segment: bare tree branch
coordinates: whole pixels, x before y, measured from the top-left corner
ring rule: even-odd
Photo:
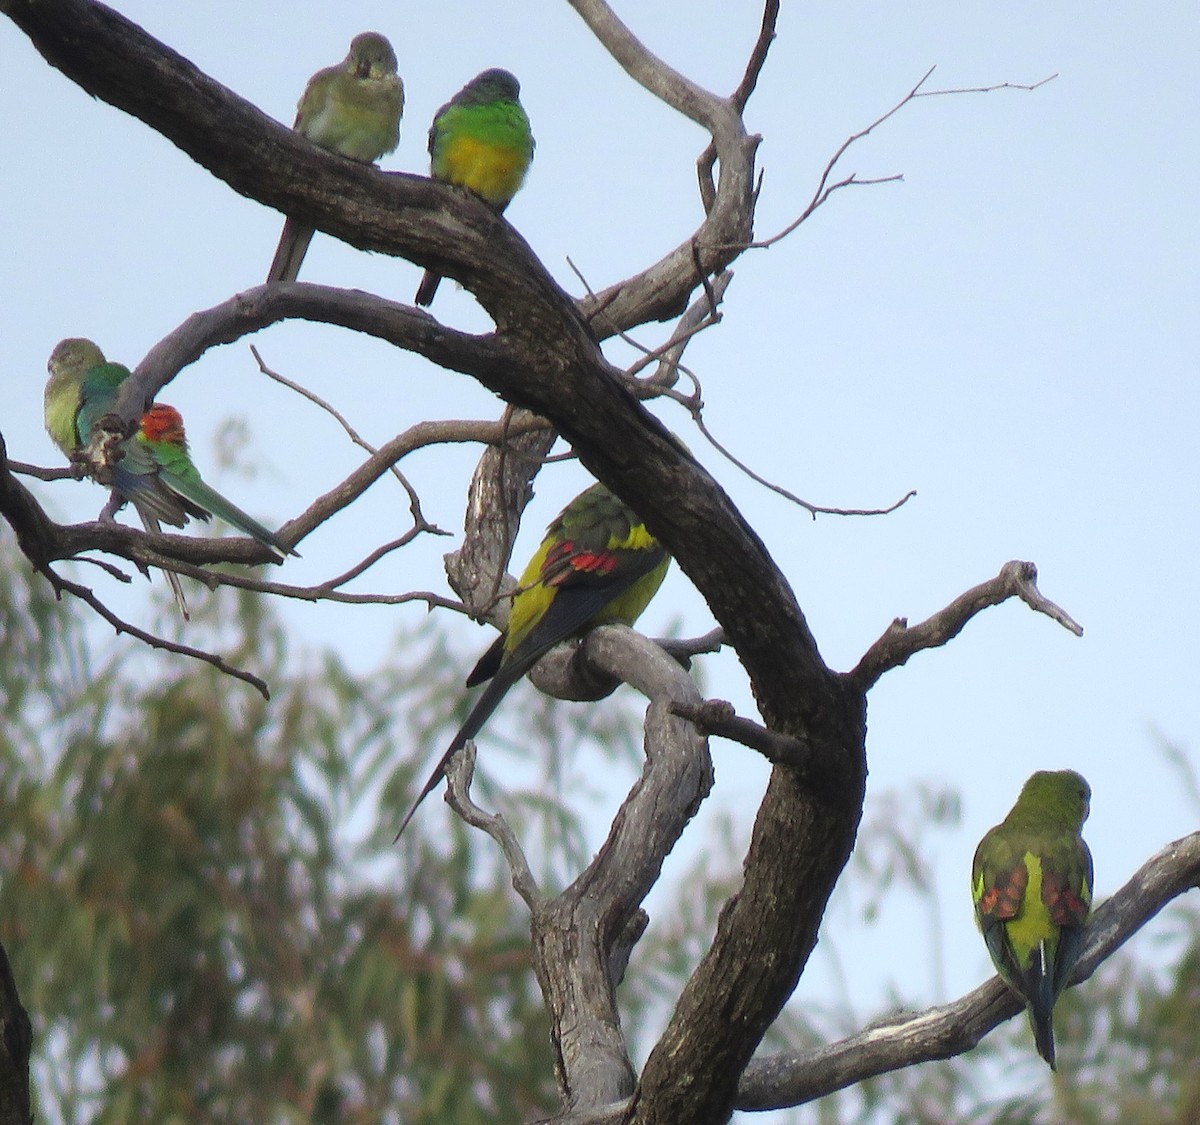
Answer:
[[[602,336],[651,320],[682,314],[694,283],[693,255],[698,252],[706,274],[717,274],[732,262],[752,239],[754,179],[754,156],[760,139],[748,134],[741,117],[741,107],[731,99],[719,98],[679,73],[647,49],[616,16],[604,0],[568,0],[598,40],[631,77],[659,99],[709,131],[719,164],[719,176],[715,191],[706,202],[706,219],[692,236],[650,268],[579,303],[584,316]]]
[[[495,840],[502,850],[512,876],[512,885],[532,912],[545,900],[528,862],[515,835],[502,816],[485,812],[471,799],[470,788],[475,769],[476,749],[474,740],[468,740],[464,748],[449,761],[446,771],[446,801],[466,823],[485,832]]]
[[[705,741],[691,725],[671,715],[671,703],[700,701],[689,675],[652,642],[624,626],[607,626],[591,631],[576,650],[562,645],[539,663],[539,687],[551,676],[561,680],[556,695],[589,695],[599,672],[601,681],[626,681],[651,700],[645,726],[646,767],[614,819],[608,838],[588,868],[558,897],[540,904],[533,915],[535,969],[553,1021],[560,1086],[565,1104],[581,1109],[607,1104],[632,1092],[634,1076],[613,993],[628,954],[628,943],[622,939],[636,922],[641,902],[658,879],[663,862],[712,785],[712,771]]]
[[[376,454],[378,449],[366,441],[340,412],[329,403],[313,392],[270,368],[263,360],[257,348],[252,345],[250,349],[262,373],[318,406],[336,420],[354,444],[372,454]],[[419,498],[413,486],[394,463],[388,470],[407,493],[415,530],[441,535],[450,534],[428,522],[423,515]]]
[[[661,637],[655,639],[655,643],[674,659],[685,667],[689,666],[691,658],[699,654],[718,653],[726,642],[724,630],[718,627],[700,636],[692,638],[673,638]]]
[[[749,719],[737,716],[732,704],[724,700],[710,699],[697,704],[673,704],[671,712],[694,723],[699,731],[707,736],[716,736],[735,741],[757,751],[774,764],[788,765],[802,773],[820,769],[819,758],[810,746],[802,740],[788,735],[778,734]]]
[[[1023,1010],[1023,1004],[995,977],[958,1000],[917,1013],[906,1013],[872,1025],[846,1040],[812,1051],[777,1055],[752,1061],[740,1083],[737,1105],[742,1110],[762,1110],[799,1105],[875,1076],[922,1062],[953,1057],[974,1047],[989,1031]],[[1124,887],[1096,909],[1087,929],[1084,949],[1072,978],[1074,984],[1087,980],[1101,964],[1176,897],[1200,885],[1200,832],[1172,843],[1146,862]]]
[[[903,174],[872,178],[860,178],[854,173],[836,182],[830,182],[834,169],[852,146],[869,135],[913,101],[925,97],[986,93],[1005,89],[1028,91],[1035,91],[1058,75],[1052,75],[1031,84],[1002,83],[990,86],[926,91],[923,87],[937,67],[931,67],[899,102],[863,129],[847,138],[838,148],[825,167],[811,200],[798,217],[776,234],[752,244],[754,248],[767,248],[786,238],[800,226],[836,192],[850,186],[866,186],[903,181]]]
[[[984,609],[999,604],[1012,597],[1018,597],[1033,609],[1048,616],[1077,636],[1082,636],[1083,630],[1066,612],[1041,594],[1037,587],[1037,567],[1032,562],[1010,561],[1004,565],[996,577],[965,592],[943,609],[926,620],[910,628],[904,618],[896,618],[888,629],[870,648],[846,678],[864,692],[870,689],[885,672],[902,665],[916,652],[943,645],[957,635],[971,618]]]
[[[733,278],[733,271],[725,270],[711,279],[711,289],[707,289],[702,296],[696,299],[680,319],[666,344],[657,349],[647,351],[643,358],[629,368],[626,374],[634,376],[646,365],[655,359],[659,359],[659,367],[646,382],[661,386],[673,386],[677,379],[683,353],[688,343],[700,332],[720,322],[719,307]]]
[[[77,478],[77,474],[70,468],[47,468],[19,461],[9,460],[7,464],[9,471],[44,481],[52,481]]]
[[[500,594],[505,590],[507,566],[523,512],[533,495],[532,481],[557,439],[557,431],[549,422],[526,410],[508,406],[499,422],[508,437],[503,443],[494,443],[483,455],[473,475],[468,494],[462,548],[443,557],[449,584],[470,608],[472,616],[480,616],[499,607],[501,628],[507,623],[507,605],[500,605]]]
[[[780,9],[779,0],[766,0],[759,35],[738,86],[729,98],[739,113],[743,112],[755,88],[776,33],[775,29]],[[716,146],[711,142],[697,160],[697,172],[702,200],[706,214],[711,210],[716,194],[716,187],[712,175],[717,156]]]
[[[704,420],[701,410],[697,409],[693,413],[693,419],[697,427],[717,452],[752,480],[781,496],[810,513],[814,519],[819,515],[858,516],[887,515],[897,510],[917,495],[916,489],[911,489],[895,502],[885,508],[848,508],[817,505],[803,499],[786,488],[763,477],[736,456],[714,436]]]
[[[168,640],[124,621],[99,600],[89,588],[65,579],[47,567],[42,572],[51,582],[58,593],[65,591],[82,601],[112,626],[117,634],[126,634],[150,647],[204,662],[226,675],[244,682],[255,688],[266,701],[270,699],[269,688],[264,680],[249,672],[229,664],[220,655]]]
[[[458,601],[430,591],[407,591],[396,593],[350,593],[339,588],[401,544],[399,540],[377,549],[347,572],[325,582],[309,586],[301,586],[255,578],[248,575],[226,571],[208,571],[170,561],[171,568],[180,573],[193,577],[214,589],[223,586],[307,602],[329,602],[351,605],[396,605],[416,603],[466,614],[466,608]],[[402,539],[410,542],[412,533]]]

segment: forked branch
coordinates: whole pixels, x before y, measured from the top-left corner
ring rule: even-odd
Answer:
[[[845,1040],[811,1051],[777,1055],[754,1060],[742,1075],[737,1104],[741,1110],[762,1110],[799,1105],[875,1076],[923,1062],[949,1058],[971,1049],[993,1028],[1020,1012],[1023,1006],[998,978],[993,978],[956,1001],[874,1024]],[[1084,949],[1072,977],[1074,984],[1087,980],[1097,968],[1176,897],[1200,885],[1200,832],[1172,843],[1146,862],[1119,891],[1097,908],[1087,928]]]
[[[881,637],[871,646],[855,668],[847,676],[847,680],[864,693],[868,691],[885,672],[903,665],[916,652],[943,645],[957,635],[971,618],[983,610],[1016,596],[1037,612],[1043,613],[1077,636],[1082,636],[1083,630],[1063,609],[1042,595],[1037,586],[1037,567],[1032,562],[1010,561],[1004,565],[996,577],[965,592],[944,608],[919,624],[910,627],[905,618],[896,618]]]

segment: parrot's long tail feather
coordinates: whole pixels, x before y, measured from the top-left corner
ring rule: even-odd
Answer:
[[[1037,1050],[1052,1070],[1056,1069],[1052,1018],[1053,1008],[1057,997],[1052,966],[1047,964],[1047,950],[1043,944],[1034,955],[1034,965],[1038,970],[1036,977],[1032,982],[1029,1010],[1031,1025],[1034,1033]]]
[[[178,575],[169,570],[163,570],[164,574],[172,591],[178,609],[185,621],[190,621],[190,614]],[[143,498],[139,495],[134,497],[134,507],[142,521],[146,531],[154,534],[161,533],[161,525],[156,515],[146,509],[139,501]]]
[[[421,280],[415,299],[416,305],[423,307],[429,306],[433,300],[441,280],[441,276],[431,271],[426,271]]]
[[[179,578],[174,572],[167,570],[163,572],[170,586],[177,606],[182,616],[185,621],[190,621],[190,613],[184,596]]]
[[[279,541],[275,534],[239,507],[198,478],[192,479],[164,471],[161,476],[172,490],[193,503],[214,514],[236,529],[256,540],[271,551],[280,563],[288,554],[297,555],[296,551],[286,549]]]
[[[397,842],[419,806],[441,781],[451,758],[471,739],[477,735],[488,718],[511,687],[543,653],[544,649],[531,660],[511,661],[500,669],[476,701],[465,721],[402,820],[393,842]]]
[[[313,228],[288,217],[285,222],[278,246],[267,277],[267,283],[290,281],[296,281],[302,263],[315,232]]]

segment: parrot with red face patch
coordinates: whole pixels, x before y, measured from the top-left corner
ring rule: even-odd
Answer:
[[[670,563],[670,557],[637,515],[602,484],[598,482],[573,499],[548,527],[547,534],[522,575],[513,602],[507,631],[485,652],[466,681],[468,687],[491,680],[400,824],[397,840],[423,800],[441,781],[450,758],[478,733],[509,689],[544,655],[557,644],[601,624],[633,624],[660,587]]]
[[[108,516],[125,501],[133,504],[148,532],[159,533],[162,523],[183,528],[189,517],[207,521],[214,514],[267,547],[280,562],[289,552],[272,532],[203,482],[189,455],[182,418],[176,409],[163,403],[153,403],[143,415],[137,432],[121,444],[122,457],[115,464],[112,483],[115,503],[104,511]],[[100,348],[89,339],[71,338],[60,341],[47,362],[50,376],[45,388],[44,411],[46,429],[55,443],[74,463],[89,442],[95,422],[112,412],[120,386],[131,374],[127,367],[107,362]],[[167,571],[166,575],[183,618],[190,618],[177,574]]]

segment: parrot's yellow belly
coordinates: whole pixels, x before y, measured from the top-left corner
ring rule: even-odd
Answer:
[[[526,154],[522,151],[498,146],[470,137],[462,137],[450,141],[440,155],[444,177],[449,182],[469,189],[494,206],[503,206],[511,200],[520,186],[527,168]]]

